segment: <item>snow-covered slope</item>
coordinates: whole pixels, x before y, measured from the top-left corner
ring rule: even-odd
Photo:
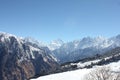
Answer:
[[[49,75],[47,76],[40,77],[37,79],[30,79],[33,80],[83,80],[85,74],[86,75],[88,72],[89,74],[90,69],[78,69],[80,70],[70,71],[61,73]]]
[[[96,66],[96,67],[89,69],[81,69],[73,71],[64,72],[62,73],[54,74],[46,76],[40,77],[36,79],[30,79],[33,80],[84,80],[84,78],[90,71],[95,69],[99,67],[100,66]],[[109,66],[113,69],[112,70],[116,71],[120,71],[120,67],[119,64],[120,66],[120,61],[116,62],[114,62],[107,65],[105,66]]]

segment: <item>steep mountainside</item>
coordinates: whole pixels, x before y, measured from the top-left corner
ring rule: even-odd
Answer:
[[[48,50],[44,48],[41,48],[37,45],[33,43],[28,42],[23,39],[21,39],[13,35],[5,33],[0,33],[0,80],[27,80],[31,78],[36,77],[47,74],[52,73],[58,68],[59,68],[59,66],[52,55],[51,54],[49,50],[48,48]]]

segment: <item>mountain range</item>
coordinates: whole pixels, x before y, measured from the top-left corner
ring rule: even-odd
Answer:
[[[60,63],[68,62],[73,61],[77,61],[75,60],[82,59],[88,57],[93,56],[97,54],[101,54],[109,50],[120,46],[120,35],[115,36],[110,38],[105,38],[100,36],[98,37],[93,38],[89,37],[86,37],[80,40],[76,40],[69,42],[65,43],[58,48],[52,51],[53,53],[57,58]]]
[[[75,40],[70,42],[65,42],[60,39],[54,40],[50,42],[52,43],[46,44],[44,42],[40,42],[30,39],[32,43],[39,44],[41,44],[38,46],[41,46],[48,47],[52,54],[57,60],[60,64],[67,62],[75,61],[81,59],[88,57],[94,56],[95,55],[104,53],[109,50],[113,49],[117,47],[120,47],[120,35],[116,35],[118,36],[114,36],[110,38],[107,38],[100,36],[92,38],[94,37],[85,37],[79,40]]]
[[[61,65],[68,63],[79,61],[87,61],[95,58],[99,58],[100,56],[108,55],[108,52],[112,50],[116,51],[119,51],[120,43],[120,35],[115,36],[110,38],[105,38],[100,36],[98,37],[93,38],[91,37],[86,37],[82,39],[69,42],[65,42],[60,39],[52,41],[50,44],[47,44],[43,42],[38,41],[32,38],[24,38],[18,37],[14,35],[8,33],[2,32],[0,32],[0,80],[29,80],[29,79],[45,75],[57,72],[65,71],[64,68],[61,67]],[[72,66],[74,68],[77,66]],[[106,62],[101,62],[104,63]],[[105,56],[107,57],[109,56]],[[71,68],[71,66],[69,67]],[[117,47],[117,50],[116,49]],[[69,68],[68,69],[69,71]]]

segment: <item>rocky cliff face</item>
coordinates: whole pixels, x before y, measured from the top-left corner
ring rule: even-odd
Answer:
[[[46,52],[44,49],[45,48],[40,48],[40,47],[31,43],[27,43],[27,42],[23,40],[25,39],[21,39],[13,35],[5,33],[0,33],[0,80],[27,80],[31,78],[47,74],[54,72],[59,66],[56,62],[51,54]]]

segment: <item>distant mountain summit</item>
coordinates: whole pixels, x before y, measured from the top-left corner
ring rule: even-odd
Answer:
[[[0,32],[0,80],[27,80],[31,78],[36,77],[47,74],[52,73],[56,70],[59,66],[56,61],[54,57],[52,56],[50,51],[46,49],[42,48],[41,48],[35,43],[28,40],[28,41],[22,38],[22,39],[18,37],[17,37],[14,35],[2,32],[1,34]]]
[[[52,43],[48,44],[48,48],[52,51],[61,47],[64,43],[61,39],[56,39],[58,40],[54,40],[50,42]]]

